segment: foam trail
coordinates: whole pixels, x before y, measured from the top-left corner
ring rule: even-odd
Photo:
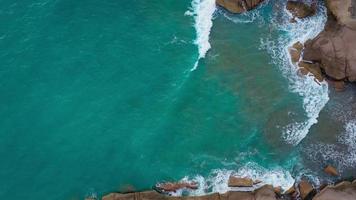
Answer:
[[[221,169],[213,170],[208,177],[204,177],[200,175],[193,177],[184,177],[181,181],[193,181],[199,183],[199,188],[196,190],[191,190],[185,191],[181,190],[176,192],[171,194],[174,196],[181,196],[185,192],[192,196],[199,196],[211,193],[225,193],[228,191],[251,191],[256,189],[266,184],[272,185],[276,187],[281,186],[283,190],[287,190],[293,185],[295,181],[289,172],[281,168],[269,169],[264,168],[260,166],[255,163],[250,162],[240,168],[236,171],[232,170],[225,170]],[[248,177],[253,179],[262,181],[263,182],[258,184],[253,187],[241,188],[232,188],[228,187],[228,182],[230,175],[241,177]]]
[[[290,60],[290,56],[288,52],[288,47],[294,45],[292,44],[298,41],[303,42],[310,38],[314,38],[324,27],[326,20],[326,10],[323,5],[319,5],[317,16],[310,17],[306,19],[300,20],[296,23],[289,23],[290,13],[286,10],[283,11],[283,16],[279,18],[275,15],[272,20],[272,24],[277,26],[277,30],[283,32],[276,41],[272,39],[261,40],[262,46],[264,48],[268,51],[271,56],[274,63],[279,66],[284,76],[289,79],[289,86],[292,92],[299,94],[303,99],[303,107],[308,118],[305,122],[294,122],[285,127],[284,126],[284,131],[282,136],[286,142],[295,145],[299,144],[308,133],[311,126],[318,122],[317,119],[320,112],[329,100],[327,83],[323,82],[319,85],[314,81],[314,77],[308,76],[297,76],[297,68]],[[280,19],[285,19],[281,24]]]
[[[192,71],[196,69],[198,65],[200,59],[205,58],[205,56],[208,51],[211,47],[209,40],[210,32],[213,25],[213,15],[216,9],[216,7],[215,0],[193,0],[191,4],[191,9],[184,14],[194,16],[195,23],[194,25],[196,32],[196,40],[193,42],[198,46],[199,54],[198,58],[194,66],[191,70]]]

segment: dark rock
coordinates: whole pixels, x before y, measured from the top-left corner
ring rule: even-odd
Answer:
[[[256,7],[265,0],[216,0],[216,3],[220,6],[221,6],[230,12],[235,13],[242,13],[246,11],[250,10]]]
[[[308,5],[302,2],[298,1],[288,1],[287,4],[286,8],[294,17],[303,18],[307,18],[305,17],[311,16],[315,14],[315,8],[311,7],[313,6],[308,6]]]
[[[289,195],[291,195],[297,191],[295,189],[293,185],[292,187],[288,189],[288,190],[284,192],[284,194]]]
[[[329,165],[324,169],[324,172],[330,175],[334,176],[338,176],[340,174],[338,172],[333,166]]]
[[[231,176],[229,177],[228,186],[231,187],[252,187],[254,184],[253,180],[248,178],[242,178]]]

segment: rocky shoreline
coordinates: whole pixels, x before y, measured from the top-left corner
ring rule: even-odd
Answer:
[[[298,73],[301,75],[313,75],[317,84],[325,80],[338,91],[343,91],[346,83],[352,83],[356,82],[356,0],[325,0],[325,4],[328,12],[328,18],[324,30],[318,34],[318,36],[303,43],[298,42],[289,48],[292,63],[298,67]],[[350,181],[341,181],[331,185],[327,185],[323,184],[317,188],[312,185],[307,179],[301,179],[292,187],[284,192],[280,187],[274,187],[270,185],[265,185],[258,180],[253,180],[246,177],[229,177],[228,186],[233,190],[222,194],[217,193],[213,193],[201,196],[171,196],[153,190],[137,192],[124,193],[116,192],[105,195],[101,200],[211,200],[280,200],[284,199],[321,200],[356,200],[356,180]],[[316,11],[316,1],[314,0],[307,3],[300,1],[288,1],[285,8],[291,13],[293,17],[289,22],[296,23],[296,18],[305,18],[314,15]],[[233,13],[243,13],[256,7],[265,0],[216,0],[216,4]],[[324,171],[331,176],[339,176],[337,170],[331,166],[327,166]],[[93,200],[98,198],[89,197],[85,200]],[[176,183],[180,185],[188,185],[185,183]],[[247,191],[240,191],[242,189]]]
[[[127,193],[111,193],[103,197],[102,200],[292,200],[296,199],[309,200],[356,200],[356,179],[352,182],[347,181],[343,181],[337,184],[333,185],[322,186],[319,188],[314,188],[309,182],[302,180],[297,187],[293,187],[283,193],[282,194],[280,188],[275,188],[270,185],[264,185],[253,191],[244,192],[242,191],[230,191],[222,194],[216,193],[209,194],[201,196],[170,196],[159,193],[153,190],[147,191]],[[85,200],[96,200],[96,198],[88,198]]]

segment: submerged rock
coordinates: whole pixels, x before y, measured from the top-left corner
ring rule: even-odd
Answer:
[[[231,176],[229,177],[228,186],[231,187],[252,187],[254,184],[253,180],[248,178],[242,178]]]
[[[256,7],[262,2],[265,0],[216,0],[216,3],[220,6],[224,8],[230,12],[235,13],[242,13],[252,9]]]
[[[288,1],[286,7],[286,8],[294,17],[301,18],[306,18],[306,17],[314,15],[316,10],[314,6],[309,6],[306,4],[302,2],[298,1]]]
[[[338,176],[340,174],[338,172],[333,166],[329,165],[324,169],[324,172],[330,175],[334,176]]]

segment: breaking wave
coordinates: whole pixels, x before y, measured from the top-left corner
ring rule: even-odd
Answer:
[[[245,166],[240,168],[236,171],[232,170],[223,170],[221,169],[213,170],[208,177],[204,177],[200,175],[197,175],[193,177],[184,177],[181,181],[193,181],[199,183],[199,188],[196,190],[180,190],[175,193],[171,193],[171,195],[176,196],[180,196],[184,193],[193,196],[199,196],[204,195],[210,193],[224,193],[228,191],[251,191],[256,189],[266,184],[272,185],[276,187],[281,186],[285,190],[289,189],[293,185],[295,181],[291,174],[287,171],[282,168],[267,169],[260,166],[255,163],[248,162]],[[239,188],[234,188],[228,187],[228,181],[231,174],[238,177],[247,177],[252,179],[262,181],[262,182],[257,184],[253,187]]]
[[[194,16],[195,23],[194,25],[196,32],[196,37],[195,44],[198,46],[199,54],[198,58],[193,68],[191,69],[192,71],[196,69],[199,63],[199,60],[206,57],[205,56],[206,54],[211,47],[209,40],[210,32],[213,25],[213,16],[216,9],[215,0],[193,0],[191,4],[191,8],[185,13],[185,15]]]
[[[317,83],[312,76],[299,76],[297,72],[298,68],[291,62],[290,55],[287,48],[291,46],[296,42],[304,42],[308,39],[313,38],[321,31],[323,30],[326,19],[326,8],[321,3],[318,7],[317,15],[315,16],[300,20],[295,23],[290,23],[289,20],[291,17],[289,12],[285,9],[280,13],[272,15],[271,26],[279,32],[277,40],[269,38],[261,38],[261,48],[266,49],[272,58],[272,62],[278,66],[284,75],[289,81],[289,87],[291,91],[301,96],[303,100],[303,108],[308,118],[307,120],[303,122],[295,121],[283,128],[282,138],[288,143],[295,145],[299,144],[308,133],[312,125],[316,124],[320,112],[329,100],[328,89],[327,82]]]

